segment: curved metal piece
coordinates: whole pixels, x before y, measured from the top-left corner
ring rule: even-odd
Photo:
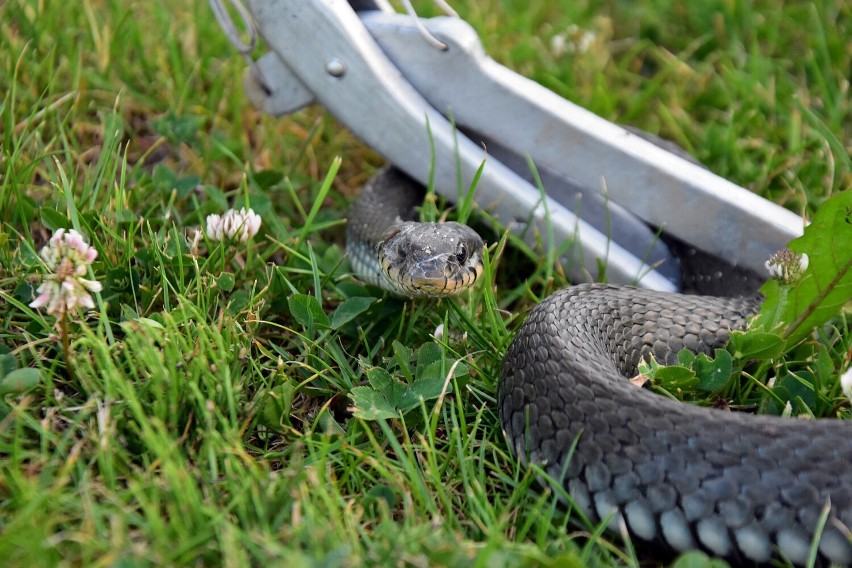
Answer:
[[[316,101],[314,95],[283,62],[276,53],[267,53],[246,70],[243,80],[244,88],[247,96],[255,108],[274,116],[279,116],[292,113]]]
[[[269,47],[283,60],[283,54],[290,54],[285,67],[334,115],[368,144],[414,178],[426,185],[434,164],[435,189],[454,200],[471,184],[485,156],[482,148],[462,135],[457,135],[451,123],[419,94],[378,46],[348,3],[342,0],[314,0],[310,2],[294,2],[286,0],[251,0],[250,5],[261,34]],[[574,279],[583,280],[597,277],[599,260],[607,263],[607,277],[611,282],[631,283],[662,290],[674,290],[676,285],[579,218],[565,206],[549,199],[545,208],[538,190],[500,162],[489,159],[477,186],[476,198],[480,206],[490,211],[506,226],[525,226],[528,220],[542,233],[552,232],[557,242],[574,242],[567,255]],[[527,231],[528,239],[536,239],[534,232]],[[417,39],[425,48],[440,52]],[[328,68],[335,61],[335,73]]]
[[[528,154],[536,164],[566,176],[579,186],[596,190],[605,178],[609,197],[648,223],[721,258],[761,273],[769,256],[802,233],[803,220],[795,214],[564,99],[540,85],[500,65],[486,55],[476,32],[463,19],[439,17],[424,21],[427,29],[450,48],[441,52],[423,47],[411,39],[417,32],[403,15],[376,12],[363,15],[364,24],[391,60],[420,94],[443,114],[452,115],[459,126],[481,132],[493,140],[506,141],[518,155]]]

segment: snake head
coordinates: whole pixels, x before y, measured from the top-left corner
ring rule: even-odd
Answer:
[[[398,293],[409,297],[453,295],[472,287],[483,272],[482,252],[484,247],[483,239],[472,229],[456,222],[436,223],[403,222],[394,226],[388,234],[378,245],[378,259],[388,287]]]

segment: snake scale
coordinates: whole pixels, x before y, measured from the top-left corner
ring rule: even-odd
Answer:
[[[586,284],[557,291],[533,309],[514,338],[503,361],[497,396],[500,421],[512,450],[523,462],[541,465],[550,477],[561,482],[575,505],[594,522],[606,521],[614,531],[624,526],[632,537],[657,549],[676,551],[699,549],[738,564],[763,563],[779,557],[798,565],[808,564],[812,543],[817,542],[817,563],[852,564],[852,428],[837,420],[808,421],[749,415],[684,404],[636,387],[624,378],[635,375],[638,362],[651,352],[658,360],[673,363],[680,348],[709,354],[726,343],[731,330],[743,328],[758,306],[757,300],[669,294],[621,286]],[[458,224],[426,224],[427,240],[419,242],[415,225],[405,222],[422,196],[409,177],[388,168],[371,180],[349,214],[347,246],[354,269],[365,279],[404,295],[453,293],[476,282],[482,240],[471,230]],[[422,268],[413,289],[402,287],[404,264],[424,259],[435,269],[438,257],[448,261],[429,282]],[[381,264],[395,272],[384,275]]]

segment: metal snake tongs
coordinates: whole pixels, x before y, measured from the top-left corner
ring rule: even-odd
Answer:
[[[655,231],[721,259],[739,270],[760,274],[768,256],[802,233],[802,218],[623,128],[605,120],[500,65],[485,55],[476,32],[456,16],[420,19],[394,12],[385,0],[248,0],[249,11],[270,52],[254,63],[244,83],[253,105],[276,116],[291,113],[313,102],[319,102],[366,143],[421,183],[428,182],[432,165],[436,192],[455,201],[472,181],[488,150],[487,162],[476,189],[476,203],[531,242],[537,237],[531,226],[554,239],[575,281],[598,277],[599,264],[604,262],[608,281],[671,291],[680,288],[678,261]],[[533,181],[529,161],[535,165],[547,194],[544,198]],[[424,29],[439,42],[423,41]]]

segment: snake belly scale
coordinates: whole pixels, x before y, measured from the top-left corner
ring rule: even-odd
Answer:
[[[672,364],[681,348],[709,354],[726,344],[731,330],[743,328],[758,306],[755,300],[669,294],[621,286],[585,284],[558,291],[533,308],[505,354],[498,387],[498,410],[502,427],[513,452],[522,462],[538,464],[571,495],[571,499],[594,522],[609,520],[610,529],[625,525],[633,538],[672,551],[699,549],[736,563],[762,563],[781,556],[798,565],[808,563],[812,543],[817,539],[817,561],[852,565],[852,426],[835,420],[806,421],[744,414],[683,404],[635,386],[625,379],[635,374],[639,361],[648,354]],[[443,242],[450,267],[437,267],[436,285],[425,289],[399,288],[401,261],[412,261],[417,245],[408,240],[402,256],[389,262],[398,272],[390,275],[382,248],[399,248],[394,239],[419,197],[410,179],[390,168],[372,179],[350,213],[346,245],[354,268],[365,279],[403,295],[454,293],[473,284],[481,272],[481,240],[470,228],[454,224],[428,243]],[[817,529],[825,512],[828,519],[820,534]],[[437,257],[430,243],[428,260]]]

